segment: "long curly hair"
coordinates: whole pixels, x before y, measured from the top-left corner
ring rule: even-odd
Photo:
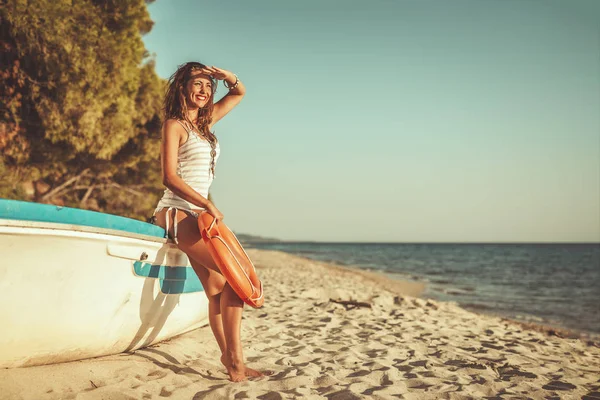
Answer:
[[[191,121],[188,116],[187,97],[186,89],[187,83],[192,77],[195,70],[205,68],[204,64],[197,62],[188,62],[179,66],[175,73],[169,78],[168,85],[163,105],[165,121],[169,119],[175,119],[184,121],[191,127],[197,131],[199,135],[208,141],[211,147],[211,162],[210,166],[212,175],[215,176],[215,163],[217,139],[214,133],[209,130],[209,126],[212,121],[212,115],[214,107],[214,96],[217,86],[216,80],[211,77],[212,85],[212,91],[206,105],[198,110],[198,115],[196,121]]]

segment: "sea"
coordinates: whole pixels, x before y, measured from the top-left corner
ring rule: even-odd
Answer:
[[[281,251],[311,259],[380,272],[394,279],[426,282],[426,290],[421,297],[454,302],[471,311],[502,316],[520,321],[567,329],[595,337],[600,336],[600,244],[487,244],[337,243],[278,242],[274,243],[248,243],[248,247]]]

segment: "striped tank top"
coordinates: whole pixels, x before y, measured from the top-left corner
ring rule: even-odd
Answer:
[[[177,175],[181,177],[185,182],[204,197],[208,198],[209,189],[214,178],[211,172],[211,147],[209,142],[204,139],[192,129],[188,129],[179,119],[178,121],[188,133],[188,140],[178,148],[178,156]],[[167,187],[163,195],[158,204],[155,212],[163,208],[176,208],[189,210],[202,208],[179,197]],[[215,160],[215,164],[220,154],[220,147],[217,141]]]

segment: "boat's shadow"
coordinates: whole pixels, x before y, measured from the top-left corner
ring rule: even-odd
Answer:
[[[165,243],[158,252],[147,278],[144,281],[141,296],[139,315],[140,315],[141,324],[137,332],[124,352],[129,352],[139,348],[145,347],[153,343],[159,335],[169,316],[178,304],[185,282],[184,280],[179,280],[174,282],[169,280],[169,274],[177,273],[175,269],[167,268],[164,269],[165,278],[155,298],[155,286],[159,280],[159,270],[164,259],[166,261],[166,255],[169,245]],[[164,282],[168,282],[168,294],[163,292]]]

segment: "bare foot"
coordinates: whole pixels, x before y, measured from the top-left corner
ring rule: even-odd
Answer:
[[[232,366],[226,367],[227,370],[231,381],[233,382],[237,382],[246,381],[247,379],[246,375],[245,374],[245,368],[242,364],[242,366],[237,366],[236,365]]]
[[[236,363],[232,363],[230,359],[224,354],[221,357],[221,361],[226,368],[229,374],[232,381],[246,380],[245,377],[261,377],[266,375],[270,375],[273,373],[270,371],[265,371],[264,373],[248,367],[242,362]],[[243,379],[235,380],[233,374],[235,374],[237,378],[239,373],[242,373]]]
[[[272,372],[270,371],[266,371],[262,372],[252,369],[248,367],[245,367],[245,375],[248,377],[259,377],[272,375]]]
[[[247,380],[245,372],[246,368],[242,361],[241,363],[233,362],[227,358],[225,354],[221,355],[221,361],[226,368],[230,378],[231,382],[238,382]]]

